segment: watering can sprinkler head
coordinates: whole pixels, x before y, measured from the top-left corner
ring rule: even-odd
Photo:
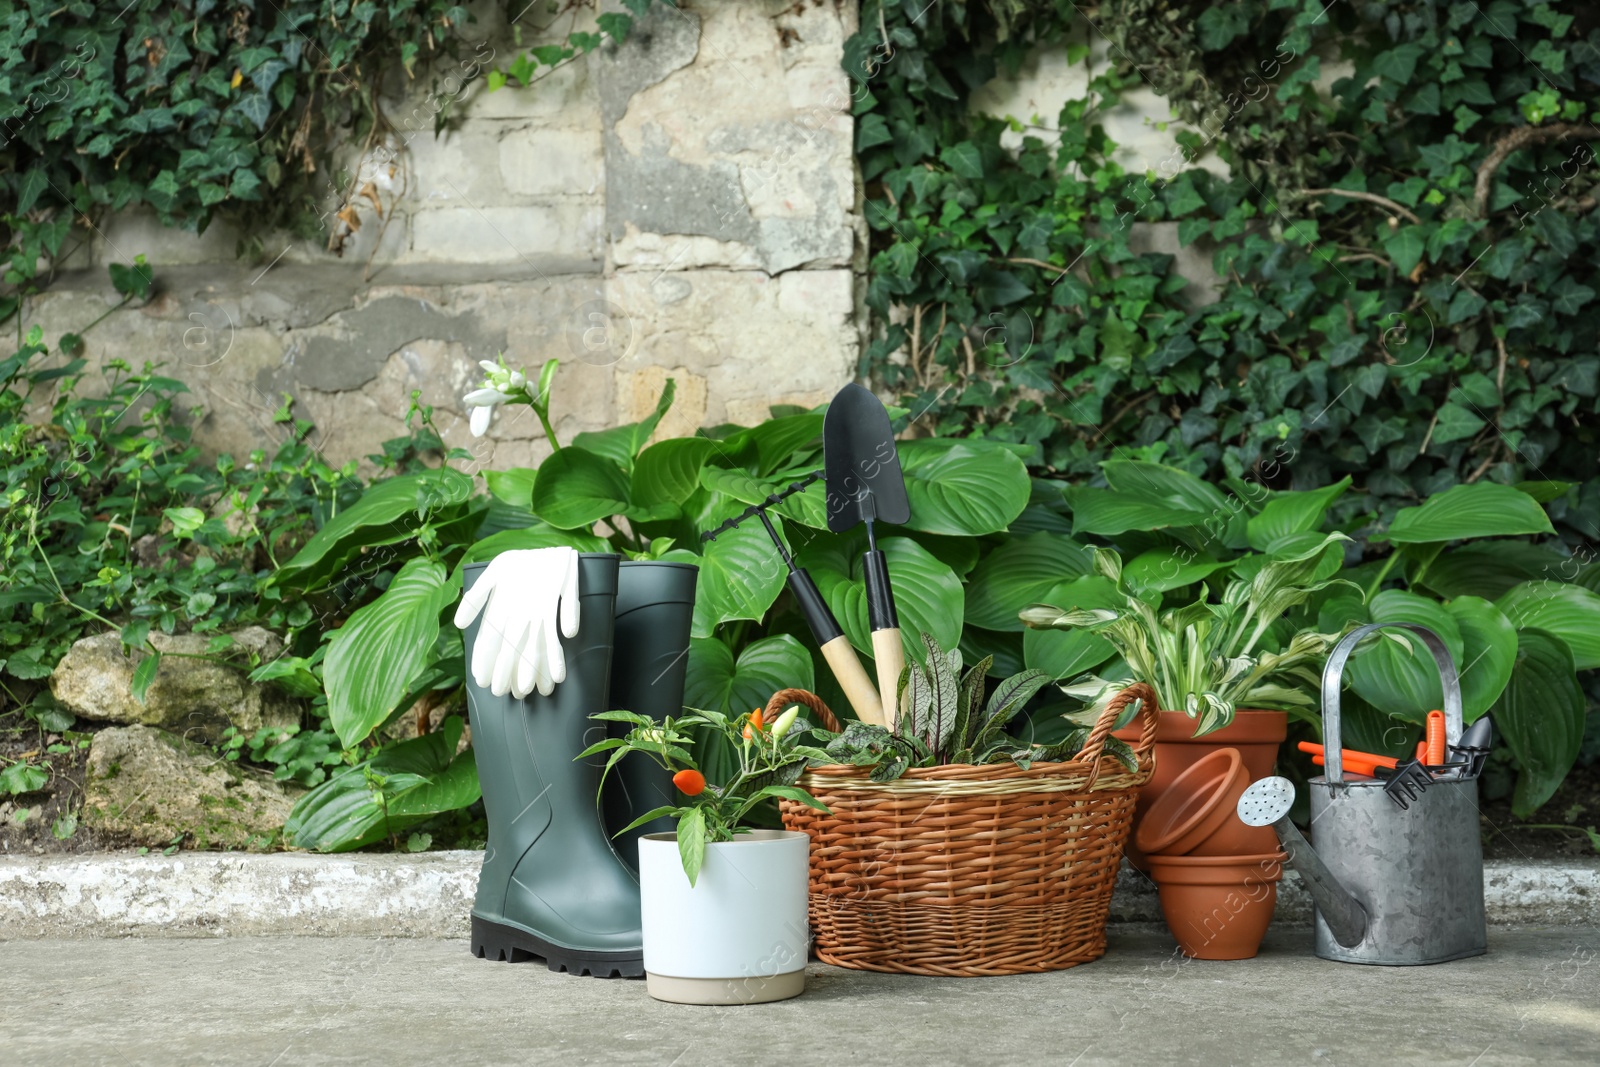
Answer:
[[[1368,925],[1368,917],[1364,908],[1335,878],[1288,816],[1296,795],[1294,784],[1284,777],[1268,777],[1251,784],[1240,797],[1237,806],[1238,817],[1250,827],[1272,825],[1292,867],[1299,872],[1324,921],[1338,942],[1345,947],[1352,947],[1363,941]]]

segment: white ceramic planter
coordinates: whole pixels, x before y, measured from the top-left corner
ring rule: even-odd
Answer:
[[[730,842],[708,844],[697,883],[691,886],[683,870],[675,834],[648,834],[640,839],[639,868],[641,889],[644,963],[649,994],[656,999],[680,1003],[725,1005],[768,1002],[796,996],[803,990],[808,946],[807,906],[809,836],[797,831],[755,830]]]

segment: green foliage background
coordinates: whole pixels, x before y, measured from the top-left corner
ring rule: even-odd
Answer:
[[[511,77],[526,86],[535,74],[626,34],[632,19],[626,12],[601,13],[596,32],[573,31],[563,40],[507,57],[460,35],[472,16],[455,0],[277,0],[226,5],[215,0],[138,0],[109,7],[80,0],[6,0],[0,9],[0,239],[8,248],[5,288],[31,285],[39,269],[90,236],[93,221],[107,211],[146,205],[166,224],[204,231],[219,211],[229,211],[254,240],[276,226],[309,238],[327,235],[327,217],[356,195],[348,150],[381,144],[388,133],[429,135],[448,119],[450,106],[468,83],[485,75],[493,88]],[[428,88],[422,104],[404,116],[387,113],[383,103],[420,86]],[[0,321],[16,308],[15,296],[0,296]],[[653,0],[625,0],[627,9],[639,15]],[[531,4],[506,4],[508,17],[519,18]],[[556,14],[581,5],[565,0]]]
[[[929,413],[934,433],[990,436],[1031,446],[1032,465],[1092,478],[1105,458],[1158,459],[1204,476],[1262,479],[1277,488],[1313,488],[1351,474],[1357,490],[1344,504],[1381,516],[1461,481],[1574,481],[1550,507],[1567,540],[1600,534],[1600,482],[1595,476],[1598,348],[1594,305],[1600,226],[1592,196],[1600,10],[1578,3],[1337,2],[1285,0],[1211,2],[998,0],[982,3],[866,0],[860,31],[847,45],[873,250],[868,301],[878,322],[862,368]],[[1008,122],[970,110],[973,91],[1042,48],[1091,67],[1088,93],[1061,109],[1058,146],[1028,128],[1019,152],[1000,147]],[[1130,88],[1152,86],[1197,133],[1178,134],[1185,150],[1148,176],[1124,173],[1100,119]],[[1210,252],[1224,285],[1215,304],[1191,305],[1169,255],[1139,251],[1137,222],[1176,222],[1181,244]],[[1324,93],[1314,84],[1335,59],[1354,65]],[[1231,165],[1227,180],[1192,165],[1209,152]],[[1090,61],[1089,40],[1108,37],[1107,61]]]

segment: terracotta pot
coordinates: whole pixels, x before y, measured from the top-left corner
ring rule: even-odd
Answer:
[[[1145,858],[1136,846],[1135,837],[1144,814],[1156,800],[1166,792],[1183,771],[1219,748],[1234,748],[1238,750],[1251,782],[1271,775],[1279,746],[1287,736],[1288,713],[1277,711],[1239,709],[1229,726],[1197,738],[1193,734],[1195,721],[1182,712],[1161,711],[1155,749],[1155,769],[1151,780],[1140,792],[1126,855],[1135,868],[1147,869]],[[1115,733],[1117,737],[1131,744],[1138,740],[1139,726],[1135,723]]]
[[[1255,957],[1274,913],[1277,891],[1287,857],[1281,852],[1235,856],[1149,856],[1150,872],[1157,883],[1162,910],[1168,926],[1185,957],[1209,960],[1235,960]]]
[[[1147,857],[1157,855],[1236,856],[1270,852],[1277,848],[1276,835],[1270,826],[1250,827],[1237,816],[1237,802],[1249,784],[1249,774],[1237,749],[1225,748],[1208,754],[1181,774],[1147,812],[1137,834],[1137,847]]]

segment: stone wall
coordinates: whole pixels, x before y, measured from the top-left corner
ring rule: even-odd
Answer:
[[[473,442],[459,399],[479,377],[476,362],[504,350],[509,363],[534,368],[558,356],[555,425],[560,436],[631,420],[652,408],[667,376],[678,379],[678,402],[662,432],[764,417],[772,403],[819,404],[853,374],[859,348],[854,277],[862,238],[841,47],[856,17],[854,0],[687,0],[677,9],[655,7],[626,41],[555,70],[530,88],[488,92],[481,76],[465,84],[448,69],[433,89],[388,101],[397,137],[362,156],[351,189],[329,189],[329,224],[342,233],[342,256],[318,244],[268,237],[250,261],[238,257],[239,234],[220,221],[202,236],[164,229],[149,215],[119,215],[87,238],[60,278],[26,310],[51,338],[86,325],[115,301],[103,267],[144,253],[155,268],[160,293],[146,308],[117,314],[86,335],[91,366],[112,358],[165,363],[164,373],[185,380],[203,409],[194,429],[203,448],[243,455],[284,433],[271,419],[286,392],[317,426],[316,444],[333,464],[363,456],[402,431],[411,391],[420,390],[449,444],[470,447],[484,466],[529,465],[549,452],[535,418],[525,409],[499,414],[486,439]],[[504,66],[513,55],[512,36],[494,5],[482,5],[466,61]],[[458,120],[435,139],[432,116],[443,103]]]
[[[317,426],[316,444],[333,464],[364,456],[401,431],[412,390],[433,406],[447,443],[470,448],[483,466],[530,465],[549,453],[537,421],[526,408],[500,413],[485,440],[471,440],[460,399],[480,375],[475,362],[504,351],[510,364],[533,368],[559,357],[554,423],[560,437],[638,418],[652,408],[667,377],[677,379],[677,403],[660,434],[763,418],[772,404],[819,404],[854,374],[866,324],[860,302],[866,256],[842,46],[858,18],[857,0],[679,0],[679,8],[655,7],[626,41],[550,72],[530,88],[486,91],[485,81],[442,70],[433,88],[388,101],[397,136],[362,159],[357,184],[328,193],[329,223],[340,230],[342,256],[319,244],[268,237],[251,260],[238,257],[240,235],[220,221],[202,236],[164,229],[149,215],[121,215],[106,222],[67,263],[69,271],[28,309],[51,338],[90,322],[115,300],[103,267],[144,252],[156,269],[161,293],[147,307],[113,317],[87,336],[89,359],[157,360],[190,385],[201,408],[195,437],[210,452],[269,447],[285,430],[271,418],[287,393]],[[1083,96],[1091,73],[1107,63],[1105,41],[1094,34],[1085,60],[1068,65],[1064,48],[1040,52],[1012,79],[994,82],[975,95],[973,107],[1019,120],[1050,141],[1063,101]],[[1167,101],[1136,88],[1102,117],[1129,174],[1171,171],[1179,151]],[[1179,248],[1175,224],[1138,224],[1135,245],[1175,255],[1196,303],[1215,298],[1209,248]],[[463,65],[505,65],[516,51],[499,6],[482,3]],[[433,115],[443,104],[455,118],[436,138]],[[1210,154],[1197,163],[1225,174],[1225,164]]]

